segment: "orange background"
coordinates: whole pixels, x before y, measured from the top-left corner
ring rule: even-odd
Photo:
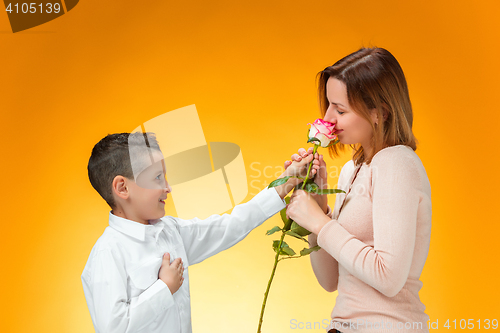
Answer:
[[[315,73],[362,46],[376,45],[392,51],[405,71],[415,112],[414,131],[420,142],[417,152],[425,165],[432,187],[433,223],[430,253],[422,277],[424,285],[420,295],[433,322],[438,320],[441,328],[447,319],[483,319],[500,319],[499,291],[498,214],[494,206],[498,198],[498,108],[499,46],[498,1],[332,1],[174,1],[135,2],[84,0],[66,15],[38,27],[13,35],[5,12],[0,13],[1,121],[3,129],[1,175],[5,178],[2,192],[1,295],[0,321],[3,332],[92,332],[92,325],[79,278],[93,244],[107,225],[108,208],[87,182],[86,165],[93,145],[106,134],[131,130],[143,122],[165,112],[196,103],[207,141],[230,141],[241,146],[249,181],[260,189],[273,179],[285,159],[305,144],[306,123],[318,117]],[[255,332],[262,298],[272,265],[272,237],[263,234],[280,220],[274,217],[233,248],[190,269],[194,332]],[[269,299],[263,332],[294,332],[289,321],[310,322],[328,319],[336,296],[321,289],[314,278],[307,259],[281,262]],[[326,159],[332,171],[331,186],[336,185],[335,171],[349,159],[348,154],[335,160]],[[257,192],[251,188],[247,199]]]

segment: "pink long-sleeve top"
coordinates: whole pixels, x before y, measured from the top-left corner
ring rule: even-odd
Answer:
[[[318,234],[317,242],[323,249],[311,256],[312,265],[319,282],[329,291],[339,290],[329,329],[334,328],[344,333],[353,332],[428,332],[427,324],[428,318],[418,293],[422,286],[420,278],[429,249],[431,226],[431,188],[425,169],[416,153],[408,146],[398,145],[382,149],[374,157],[369,165],[365,163],[355,166],[352,160],[345,164],[339,177],[338,188],[345,190],[347,194],[338,194],[331,220]]]

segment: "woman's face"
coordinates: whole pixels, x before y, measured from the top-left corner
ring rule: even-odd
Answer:
[[[324,120],[335,124],[335,127],[339,141],[343,144],[356,144],[360,143],[365,151],[367,152],[371,149],[370,142],[373,135],[373,131],[370,123],[364,118],[353,111],[348,102],[347,91],[345,84],[340,80],[333,78],[329,78],[326,85],[326,93],[329,104],[325,115]],[[375,110],[372,110],[372,121],[375,122],[377,118]]]

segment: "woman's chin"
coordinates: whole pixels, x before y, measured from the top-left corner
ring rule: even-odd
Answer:
[[[338,143],[344,144],[344,145],[349,143],[346,143],[346,141],[338,137],[339,142]]]

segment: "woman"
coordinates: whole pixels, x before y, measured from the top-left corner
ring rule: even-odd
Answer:
[[[311,264],[319,284],[329,292],[339,290],[328,332],[428,332],[427,324],[428,318],[418,293],[422,286],[420,277],[429,249],[431,225],[431,192],[428,177],[419,157],[415,154],[416,140],[412,132],[412,110],[404,74],[396,59],[385,48],[360,49],[319,73],[319,95],[323,119],[334,124],[340,143],[330,148],[330,155],[335,156],[349,144],[353,149],[353,159],[343,166],[337,185],[347,193],[337,195],[333,212],[327,209],[325,198],[313,198],[303,191],[295,191],[287,210],[288,216],[313,233],[309,236],[310,246],[320,245],[322,250],[311,254]],[[316,156],[322,165],[316,181],[320,184],[326,184],[326,167],[321,156]],[[302,158],[313,152],[302,149],[298,151]],[[292,160],[302,160],[296,153]]]

